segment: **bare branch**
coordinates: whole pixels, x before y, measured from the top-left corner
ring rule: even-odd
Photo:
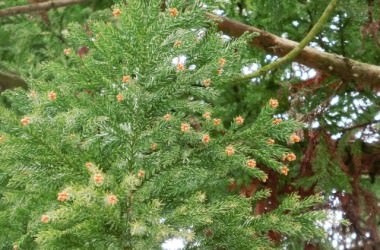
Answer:
[[[295,57],[294,61],[298,62],[311,68],[320,70],[329,74],[337,76],[346,82],[356,82],[358,90],[367,87],[374,89],[380,89],[380,66],[360,62],[335,54],[320,51],[316,49],[308,47],[305,47],[300,54]],[[239,37],[246,32],[254,32],[260,34],[252,40],[251,45],[262,49],[271,54],[283,57],[296,47],[299,46],[299,43],[280,37],[255,27],[251,26],[223,17],[217,16],[207,12],[207,16],[218,24],[218,29],[233,37]]]
[[[329,4],[319,19],[301,42],[296,46],[287,54],[283,57],[263,67],[251,74],[246,75],[236,80],[240,81],[249,80],[255,77],[257,77],[269,71],[279,67],[292,61],[298,56],[307,45],[308,43],[312,41],[315,37],[323,28],[326,23],[333,12],[338,1],[339,0],[331,0]]]
[[[22,14],[39,11],[49,10],[49,9],[62,7],[70,5],[82,3],[87,1],[89,0],[57,0],[55,1],[51,1],[38,3],[27,5],[12,7],[1,10],[0,11],[0,17],[4,17],[17,15]]]

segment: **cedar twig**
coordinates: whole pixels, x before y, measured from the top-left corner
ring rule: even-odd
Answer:
[[[33,12],[48,10],[50,9],[62,7],[70,5],[82,3],[87,1],[89,0],[58,0],[54,1],[51,1],[38,3],[27,5],[12,7],[0,10],[0,17],[4,17],[11,16],[28,13]]]
[[[380,89],[380,66],[359,62],[343,56],[331,53],[324,52],[310,47],[305,47],[294,59],[294,61],[314,69],[322,71],[328,74],[334,75],[340,78],[346,82],[357,82],[357,89],[362,89],[366,87],[374,89]],[[219,30],[233,37],[240,37],[246,32],[259,34],[250,43],[252,46],[260,48],[266,51],[267,53],[279,56],[284,56],[297,47],[299,43],[275,35],[260,29],[256,27],[247,25],[230,19],[225,17],[218,16],[211,13],[206,13],[207,17],[217,23]]]
[[[326,23],[333,12],[337,4],[338,0],[331,0],[329,4],[317,22],[308,33],[300,43],[296,46],[287,54],[283,57],[261,68],[255,72],[242,77],[237,80],[240,81],[244,81],[249,80],[255,77],[257,77],[271,70],[273,70],[279,67],[292,61],[299,55],[309,42],[311,42],[321,31]]]

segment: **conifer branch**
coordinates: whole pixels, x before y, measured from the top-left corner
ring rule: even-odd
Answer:
[[[17,15],[22,14],[39,11],[43,11],[50,10],[50,9],[62,7],[70,5],[82,3],[88,1],[86,0],[58,0],[54,1],[51,1],[38,3],[27,5],[12,7],[1,10],[0,11],[0,17],[4,17]]]
[[[269,71],[277,68],[294,60],[302,51],[306,46],[308,44],[314,39],[316,35],[320,33],[326,23],[333,12],[337,4],[338,0],[331,0],[329,4],[317,22],[308,33],[300,43],[296,46],[287,54],[283,57],[263,67],[251,74],[246,75],[237,80],[240,81],[244,81],[249,80],[255,77],[257,77]]]
[[[23,79],[16,75],[10,73],[0,72],[0,92],[6,89],[9,89],[19,87],[26,88],[27,86],[26,82]]]
[[[339,55],[320,51],[310,47],[305,47],[294,59],[294,61],[314,69],[319,70],[332,75],[335,75],[347,82],[356,82],[358,89],[363,89],[365,86],[373,89],[380,89],[380,66],[364,63]],[[246,32],[254,33],[253,32],[260,34],[250,42],[251,45],[262,49],[268,53],[279,56],[284,56],[298,46],[298,43],[291,40],[280,37],[260,29],[256,27],[247,25],[230,19],[225,17],[218,16],[207,12],[207,17],[216,22],[220,31],[223,31],[224,33],[233,37],[239,37]]]

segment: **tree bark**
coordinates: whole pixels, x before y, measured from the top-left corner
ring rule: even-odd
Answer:
[[[335,54],[320,51],[310,47],[306,47],[295,59],[295,61],[314,69],[320,70],[329,74],[337,76],[346,82],[355,82],[359,90],[367,87],[376,90],[380,89],[380,66],[360,62]],[[217,23],[219,30],[233,37],[239,37],[246,32],[256,32],[259,36],[254,38],[251,42],[252,46],[260,48],[271,54],[279,56],[284,56],[296,47],[298,46],[298,43],[291,40],[280,37],[260,29],[223,17],[217,16],[211,13],[207,13],[208,18],[212,19]]]
[[[20,6],[12,7],[1,10],[0,11],[0,17],[14,16],[15,15],[39,11],[49,10],[49,9],[62,7],[75,4],[82,3],[87,1],[89,0],[58,0],[56,1],[51,1]]]

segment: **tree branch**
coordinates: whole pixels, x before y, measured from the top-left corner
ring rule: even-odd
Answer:
[[[269,64],[262,67],[258,70],[251,74],[246,75],[236,80],[239,81],[244,81],[249,80],[255,77],[257,77],[269,71],[279,67],[292,61],[299,55],[302,51],[315,37],[319,33],[320,33],[326,23],[333,12],[337,4],[338,0],[331,0],[329,4],[319,19],[308,33],[300,43],[296,46],[287,54],[283,57]]]
[[[350,127],[347,127],[340,130],[339,132],[345,132],[356,129],[366,127],[370,125],[374,125],[375,124],[380,123],[380,120],[375,120],[367,122],[361,124],[357,124]]]
[[[6,89],[9,89],[18,87],[27,88],[27,85],[25,81],[16,75],[9,73],[1,72],[0,70],[0,92],[1,92]]]
[[[327,73],[332,74],[337,76],[346,82],[356,82],[358,90],[367,87],[374,89],[380,89],[380,66],[360,62],[338,55],[320,51],[316,49],[308,47],[305,47],[293,60],[311,68],[320,70]],[[260,34],[251,41],[252,46],[260,48],[271,54],[279,56],[283,56],[287,54],[292,50],[299,45],[298,43],[275,35],[255,27],[251,26],[223,17],[217,16],[207,12],[208,17],[216,22],[220,30],[233,37],[239,37],[246,32],[255,32]]]
[[[55,1],[51,1],[38,3],[27,5],[12,7],[1,10],[0,11],[0,17],[4,17],[17,15],[27,13],[39,11],[49,10],[49,9],[62,7],[75,4],[82,3],[87,1],[89,0],[57,0]]]

